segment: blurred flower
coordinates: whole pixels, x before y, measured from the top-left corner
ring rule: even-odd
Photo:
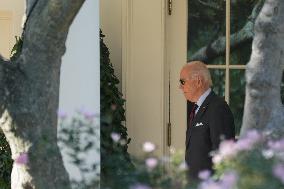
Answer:
[[[251,140],[251,141],[256,142],[260,141],[262,137],[262,136],[259,131],[255,130],[257,129],[251,129],[253,130],[249,130],[246,134],[246,138],[252,139]]]
[[[114,142],[118,142],[119,141],[121,137],[120,134],[112,132],[111,135],[111,137]]]
[[[156,158],[150,157],[152,158],[147,158],[145,161],[146,166],[150,169],[151,169],[155,168],[158,164],[158,160]]]
[[[91,111],[85,108],[86,107],[80,107],[82,108],[78,109],[78,112],[83,115],[86,119],[91,120],[96,117],[99,117],[100,115],[95,113],[94,111]]]
[[[188,167],[186,162],[184,161],[179,165],[178,169],[181,171],[184,171],[188,170]]]
[[[212,160],[214,164],[218,164],[221,163],[222,159],[221,155],[219,154],[217,154],[213,156]]]
[[[212,173],[208,170],[203,170],[198,173],[198,176],[201,180],[205,180],[209,179],[209,178],[211,174]]]
[[[93,119],[95,117],[95,113],[90,111],[84,111],[83,114],[86,119]]]
[[[269,159],[273,157],[274,153],[272,150],[268,149],[264,150],[262,150],[262,154],[264,158]]]
[[[61,110],[58,110],[58,117],[61,119],[65,119],[67,117],[67,113]]]
[[[15,159],[16,164],[20,164],[24,165],[28,163],[28,154],[26,153],[21,153],[16,159],[16,161]]]
[[[112,104],[111,107],[111,108],[113,111],[116,110],[117,106],[116,104]]]
[[[222,187],[225,189],[229,189],[234,188],[237,182],[238,177],[236,172],[232,171],[228,172],[226,172],[223,176],[221,182]]]
[[[274,176],[281,180],[281,181],[284,185],[284,164],[277,164],[277,165],[273,167],[273,172]]]
[[[207,180],[209,181],[204,181],[199,184],[198,189],[226,189],[224,188],[220,185],[220,183],[212,181],[213,180]]]
[[[150,189],[152,188],[148,186],[143,184],[137,183],[139,184],[136,184],[132,186],[131,185],[129,189]]]
[[[239,139],[236,144],[236,148],[238,151],[247,150],[251,150],[257,142],[259,142],[262,138],[262,136],[257,130],[253,129],[255,130],[251,130],[246,133],[244,137]]]
[[[120,140],[120,144],[123,146],[127,144],[127,141],[125,139],[121,139],[123,140]]]
[[[235,148],[235,142],[232,140],[225,140],[221,142],[220,145],[219,149],[219,153],[221,156],[223,158],[235,156],[237,152]]]
[[[155,145],[153,143],[149,142],[145,142],[143,145],[143,151],[146,152],[151,152],[155,150]]]
[[[176,149],[174,147],[170,147],[170,154],[175,154],[176,153]]]
[[[268,142],[268,146],[274,151],[279,152],[283,152],[284,150],[284,137],[283,139],[276,141],[270,141]]]

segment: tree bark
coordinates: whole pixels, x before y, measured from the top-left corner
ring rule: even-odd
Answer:
[[[242,29],[237,32],[232,34],[230,37],[230,45],[231,51],[232,51],[241,45],[253,39],[254,34],[253,29],[254,23],[256,18],[259,13],[260,10],[263,3],[261,0],[255,5],[255,6],[248,20]],[[225,54],[226,46],[226,37],[224,36],[220,36],[220,37],[211,43],[203,47],[202,47],[193,54],[188,60],[188,62],[191,61],[197,60],[202,61],[209,64],[213,59],[217,57]]]
[[[283,105],[281,101],[280,87],[282,78],[284,63],[284,22],[283,24],[284,16],[284,0],[266,0],[266,1],[256,21],[255,27],[254,29],[255,35],[253,40],[251,57],[246,70],[246,92],[245,107],[243,121],[243,125],[241,131],[242,136],[247,130],[251,129],[270,130],[274,136],[283,136],[284,132],[283,126],[284,118],[284,114]]]
[[[1,127],[6,137],[11,149],[13,159],[16,160],[23,154],[27,154],[28,158],[28,163],[18,163],[14,162],[13,167],[11,180],[12,184],[12,189],[61,189],[70,188],[68,175],[64,167],[60,151],[57,145],[57,115],[59,96],[59,89],[61,58],[65,51],[65,43],[69,28],[75,16],[85,0],[68,1],[70,0],[36,0],[38,1],[27,0],[28,3],[36,3],[29,14],[23,35],[23,46],[20,56],[14,61],[9,63],[2,58],[0,60],[0,99]]]

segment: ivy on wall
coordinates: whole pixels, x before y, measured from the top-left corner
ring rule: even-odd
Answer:
[[[125,101],[122,97],[122,93],[118,90],[117,85],[120,82],[114,74],[114,70],[109,57],[109,50],[105,44],[103,40],[104,36],[100,30],[100,99],[100,109],[101,113],[100,117],[101,145],[101,180],[102,186],[117,186],[119,181],[124,180],[118,178],[123,177],[124,173],[133,168],[130,160],[130,156],[127,151],[128,145],[130,141],[130,138],[128,138],[127,129],[123,124],[125,120],[125,111],[123,106]]]

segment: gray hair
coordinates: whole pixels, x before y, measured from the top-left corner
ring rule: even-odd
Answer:
[[[188,62],[188,64],[186,65],[190,66],[190,72],[192,77],[194,77],[198,75],[202,76],[207,84],[210,86],[208,87],[212,87],[213,83],[212,81],[210,72],[206,65],[206,64],[202,63],[204,62],[198,61],[191,61],[193,62]]]

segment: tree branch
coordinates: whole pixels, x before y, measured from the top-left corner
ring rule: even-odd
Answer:
[[[209,1],[210,2],[205,2],[201,0],[198,0],[198,2],[206,7],[211,8],[215,10],[220,11],[222,10],[222,6],[221,8],[217,3]]]
[[[230,47],[232,51],[238,46],[250,40],[252,40],[254,34],[253,31],[254,23],[256,18],[260,11],[261,6],[262,8],[263,1],[259,1],[255,6],[252,11],[251,15],[250,15],[248,20],[242,29],[235,33],[230,36]],[[208,45],[201,48],[188,59],[188,61],[199,60],[208,63],[213,59],[217,57],[225,54],[226,46],[226,37],[224,36],[219,37],[219,38]]]
[[[45,72],[51,69],[53,69],[52,65],[57,66],[58,70],[60,65],[62,56],[65,52],[65,43],[70,25],[81,7],[85,0],[78,0],[70,2],[70,0],[54,0],[50,1],[42,0],[27,0],[30,6],[34,6],[31,11],[25,25],[25,31],[23,35],[23,43],[22,52],[17,60],[21,64],[21,68],[26,72],[33,72],[41,66],[39,65],[46,65],[40,68],[45,68]]]

